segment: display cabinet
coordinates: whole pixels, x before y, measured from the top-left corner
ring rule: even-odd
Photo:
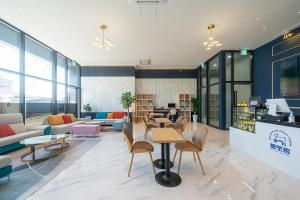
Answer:
[[[234,107],[233,114],[233,127],[243,130],[253,133],[255,133],[255,121],[258,119],[262,119],[262,117],[266,114],[267,110],[265,106],[249,106],[248,102],[240,102]]]

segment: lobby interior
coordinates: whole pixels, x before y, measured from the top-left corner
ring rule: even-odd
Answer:
[[[8,1],[0,0],[0,200],[26,199],[30,200],[77,199],[99,200],[106,199],[156,200],[160,199],[249,200],[300,200],[300,0],[272,0],[258,1],[231,0],[208,2],[193,0],[90,0],[84,1],[58,0],[46,0]]]

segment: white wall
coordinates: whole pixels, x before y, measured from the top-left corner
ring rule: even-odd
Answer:
[[[82,106],[88,103],[90,103],[92,107],[94,112],[103,111],[121,111],[125,110],[120,106],[120,97],[123,91],[128,91],[135,92],[135,77],[93,77],[87,76],[89,77],[81,77],[81,102]]]
[[[163,107],[167,108],[168,103],[176,103],[178,106],[178,100],[180,92],[181,93],[186,93],[191,94],[196,97],[197,91],[197,80],[195,79],[174,79],[169,78],[167,79],[135,79],[136,81],[135,86],[136,84],[136,93],[146,93],[155,94],[155,107]]]

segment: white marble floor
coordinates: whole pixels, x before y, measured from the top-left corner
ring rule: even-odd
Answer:
[[[179,200],[183,199],[196,200],[274,200],[296,200],[300,199],[300,182],[285,174],[229,146],[228,141],[228,132],[218,130],[213,128],[209,128],[208,140],[204,152],[200,155],[206,171],[206,175],[202,175],[199,165],[194,163],[192,154],[183,154],[183,160],[181,170],[182,184],[174,188],[168,188],[160,186],[156,183],[150,163],[148,155],[141,154],[136,156],[133,165],[131,177],[127,177],[130,156],[126,145],[120,132],[106,133],[102,135],[102,141],[99,143],[71,165],[42,187],[29,198],[31,200],[51,200],[55,199],[74,200],[103,200],[107,199],[138,200],[152,200],[168,199]],[[189,139],[193,130],[202,124],[189,125],[185,133],[186,138]],[[143,139],[142,127],[139,125],[135,127],[136,139]],[[154,158],[160,158],[160,146],[155,144],[155,149]],[[177,170],[177,161],[173,170]]]

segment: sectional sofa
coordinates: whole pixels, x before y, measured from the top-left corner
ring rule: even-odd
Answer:
[[[123,112],[97,112],[95,117],[94,121],[103,121],[103,125],[112,125],[116,122],[120,123],[125,116],[125,113]]]
[[[82,118],[76,119],[73,114],[60,114],[56,115],[48,115],[45,119],[43,123],[43,125],[47,125],[51,126],[51,134],[63,134],[70,133],[71,130],[69,129],[74,125],[83,123],[88,119]],[[71,119],[71,121],[68,121],[64,120],[64,116],[68,116],[69,115]]]
[[[6,155],[0,155],[0,178],[2,178],[6,176],[8,176],[8,181],[10,178],[10,176],[9,176],[12,171],[11,158],[10,156]]]
[[[14,132],[14,134],[10,134],[9,136],[4,136],[0,134],[0,155],[13,150],[16,149],[23,147],[23,145],[19,143],[20,141],[24,139],[43,135],[44,133],[45,128],[47,128],[46,126],[32,127],[28,127],[24,125],[23,121],[23,117],[21,113],[15,113],[11,114],[0,114],[0,125],[5,125],[3,126],[9,125],[9,126]]]

